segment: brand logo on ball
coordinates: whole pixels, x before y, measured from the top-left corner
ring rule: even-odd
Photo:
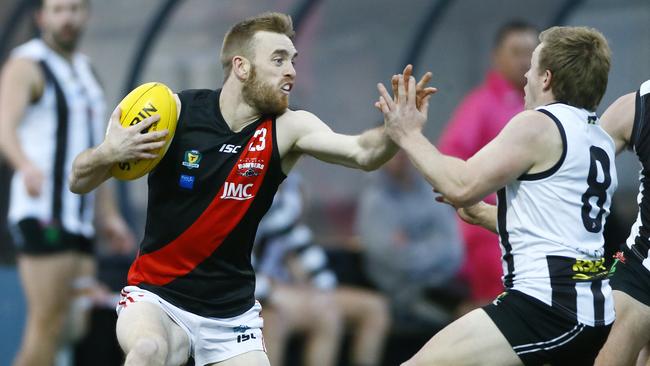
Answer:
[[[156,112],[158,112],[158,109],[150,102],[148,102],[136,116],[135,115],[129,125],[132,126],[137,124],[143,120],[151,116]],[[147,133],[149,129],[156,126],[157,123],[154,123],[154,124],[141,132],[143,133]]]
[[[189,150],[184,152],[184,160],[182,164],[184,166],[190,169],[199,168],[199,164],[202,158],[202,155],[199,151],[195,150]]]

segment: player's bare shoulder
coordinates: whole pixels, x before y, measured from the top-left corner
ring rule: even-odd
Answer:
[[[555,127],[555,122],[547,115],[542,112],[535,110],[526,110],[519,113],[512,118],[507,125],[510,130],[515,132],[516,135],[528,143],[535,141],[539,141],[547,139],[555,140],[555,137],[560,138],[559,132]]]
[[[29,89],[30,97],[32,102],[40,98],[44,90],[45,84],[45,76],[37,61],[30,58],[18,56],[20,57],[11,57],[2,68],[1,77],[3,84],[6,83],[15,86],[19,84],[25,85]]]

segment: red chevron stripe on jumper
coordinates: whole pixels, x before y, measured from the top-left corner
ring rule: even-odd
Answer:
[[[128,277],[129,286],[144,283],[155,285],[164,285],[179,277],[187,274],[211,255],[237,225],[247,212],[260,188],[271,161],[273,147],[272,132],[272,121],[268,120],[260,124],[233,168],[216,196],[207,208],[193,224],[177,238],[157,251],[139,255],[131,266]]]

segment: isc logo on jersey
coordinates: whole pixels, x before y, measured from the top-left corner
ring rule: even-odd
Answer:
[[[249,192],[253,185],[252,183],[244,184],[225,182],[221,199],[246,200],[253,198],[254,196],[251,194]]]
[[[234,154],[238,153],[238,152],[241,147],[241,146],[229,144],[224,144],[220,147],[219,152],[230,153]]]

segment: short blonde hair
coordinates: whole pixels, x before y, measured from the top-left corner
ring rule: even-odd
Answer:
[[[552,72],[551,87],[556,100],[572,106],[593,111],[597,108],[606,90],[611,61],[611,51],[605,38],[600,32],[593,28],[583,27],[552,27],[542,32],[539,37],[543,45],[539,57],[539,70],[541,74],[547,70]]]
[[[275,12],[267,12],[262,14],[246,19],[234,25],[226,34],[224,38],[220,56],[220,59],[224,73],[224,81],[228,79],[232,69],[232,58],[239,55],[251,59],[253,55],[252,51],[253,47],[252,41],[255,34],[260,31],[265,31],[283,34],[293,39],[294,33],[293,26],[291,17],[286,14]]]

